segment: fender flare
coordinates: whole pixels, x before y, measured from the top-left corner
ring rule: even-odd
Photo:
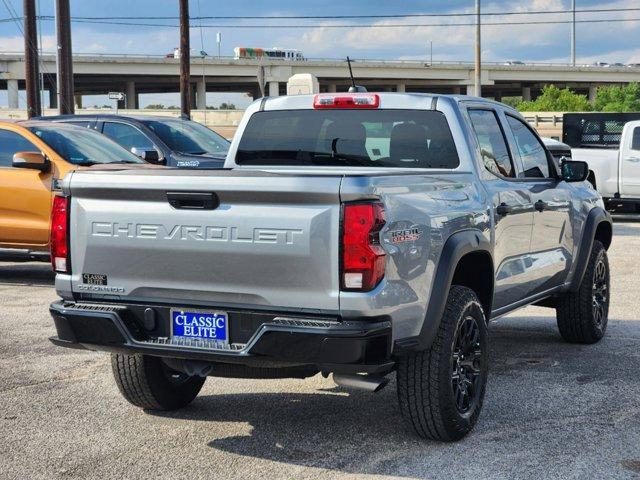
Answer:
[[[576,292],[580,287],[587,268],[597,229],[600,224],[605,222],[612,226],[612,220],[610,214],[600,207],[595,207],[589,213],[586,219],[581,238],[573,276],[570,284],[569,291]]]
[[[493,260],[493,250],[490,242],[477,230],[462,230],[451,235],[445,243],[441,252],[433,278],[430,296],[425,315],[419,335],[398,340],[396,344],[399,353],[410,351],[423,350],[430,347],[437,333],[445,309],[450,287],[459,261],[467,254],[480,251],[488,253]]]

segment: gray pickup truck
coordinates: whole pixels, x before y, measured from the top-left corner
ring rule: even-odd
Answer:
[[[609,300],[609,271],[606,251],[612,241],[612,224],[597,193],[586,184],[587,166],[582,162],[554,161],[540,139],[515,110],[495,102],[464,96],[376,93],[343,93],[261,99],[249,107],[230,148],[224,171],[167,170],[107,172],[75,172],[62,181],[62,195],[56,197],[52,221],[52,256],[60,300],[50,306],[58,336],[51,339],[58,346],[111,352],[114,377],[125,399],[144,409],[177,409],[194,400],[207,376],[250,378],[306,377],[332,374],[337,383],[376,391],[386,384],[387,375],[395,371],[401,415],[420,437],[446,441],[459,440],[474,427],[481,409],[488,372],[488,321],[530,304],[555,308],[560,335],[568,342],[595,343],[606,333]]]

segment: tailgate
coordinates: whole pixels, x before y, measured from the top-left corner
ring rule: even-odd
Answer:
[[[258,172],[212,171],[166,171],[75,173],[66,188],[71,193],[70,234],[72,274],[71,281],[74,294],[93,299],[122,299],[183,305],[202,302],[213,305],[284,307],[319,310],[338,310],[339,278],[339,229],[340,213],[339,190],[341,177],[281,175]]]

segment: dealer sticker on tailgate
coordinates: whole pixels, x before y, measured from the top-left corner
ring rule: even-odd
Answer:
[[[171,309],[172,337],[189,338],[207,340],[228,341],[228,331],[227,327],[228,321],[228,316],[226,312],[214,311],[195,311],[176,309]]]

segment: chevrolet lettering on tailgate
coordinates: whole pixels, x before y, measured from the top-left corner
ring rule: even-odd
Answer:
[[[208,241],[217,242],[255,243],[293,245],[298,237],[304,233],[302,229],[263,228],[246,228],[222,226],[182,225],[145,224],[101,222],[92,222],[91,236],[105,237],[151,239]]]

